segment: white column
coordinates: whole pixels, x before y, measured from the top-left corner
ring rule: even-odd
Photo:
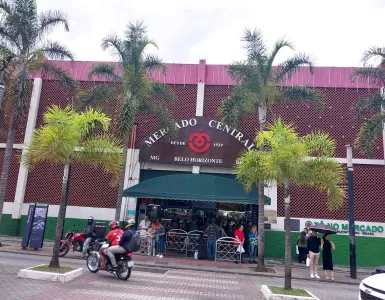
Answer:
[[[42,78],[35,78],[34,81],[29,110],[24,140],[24,145],[30,143],[35,129],[37,116],[39,108],[39,103],[41,94],[42,84]],[[12,219],[19,219],[21,216],[21,207],[23,203],[24,199],[27,180],[28,174],[28,170],[21,164],[20,164],[17,183],[14,201],[12,211]],[[22,154],[24,156],[26,150],[23,149]]]
[[[201,60],[199,61],[198,72],[197,95],[196,108],[196,116],[203,116],[204,100],[205,80],[206,61],[205,60]],[[200,172],[200,166],[193,165],[192,168],[192,173],[197,174],[201,173]]]
[[[140,175],[139,151],[139,149],[128,149],[127,153],[126,172],[125,174],[124,189],[131,187],[139,183]],[[121,220],[125,220],[127,217],[134,218],[136,214],[137,198],[131,198],[123,197],[121,213]]]

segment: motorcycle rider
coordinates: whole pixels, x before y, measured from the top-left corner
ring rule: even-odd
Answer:
[[[128,252],[127,251],[123,246],[124,245],[129,243],[132,237],[136,232],[134,228],[135,222],[133,219],[127,220],[127,224],[125,228],[126,230],[123,234],[120,240],[119,245],[110,247],[107,250],[107,254],[110,259],[112,265],[114,269],[118,268],[115,256],[115,254]]]
[[[101,269],[106,269],[106,251],[109,246],[115,246],[119,245],[120,240],[123,234],[123,230],[119,229],[120,224],[119,221],[113,221],[109,223],[109,225],[111,230],[110,231],[105,238],[109,243],[110,244],[106,244],[101,247],[99,252],[100,254],[101,265]]]
[[[81,257],[81,258],[85,258],[88,249],[91,243],[95,238],[96,237],[95,226],[93,223],[94,219],[91,215],[87,220],[87,224],[84,230],[84,232],[86,239],[83,246],[83,251]]]

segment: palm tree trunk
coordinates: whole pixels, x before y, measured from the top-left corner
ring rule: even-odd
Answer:
[[[2,215],[6,192],[7,184],[9,176],[10,165],[11,163],[13,152],[13,147],[16,127],[16,123],[14,121],[15,116],[12,113],[10,120],[9,128],[4,157],[1,175],[0,180],[0,225],[1,223]],[[1,242],[0,245],[1,247]]]
[[[265,237],[264,220],[265,222],[264,213],[264,181],[258,183],[258,195],[259,199],[258,208],[258,261],[257,272],[266,272],[267,270],[265,265],[264,256],[265,244],[264,246],[265,241]],[[260,131],[264,131],[266,122],[266,108],[260,107],[258,109],[259,115]],[[263,149],[263,145],[261,148]]]
[[[121,210],[122,201],[124,186],[125,175],[126,169],[127,156],[129,139],[129,133],[125,134],[123,139],[124,143],[123,150],[123,159],[120,173],[118,193],[116,205],[115,220],[120,220]]]
[[[290,221],[291,217],[290,198],[290,186],[288,182],[286,181],[284,185],[285,191],[284,201],[285,205],[285,218],[284,222],[285,232],[285,276],[284,289],[287,290],[291,290],[292,288],[291,283],[292,279],[291,260],[291,226]]]
[[[60,268],[59,260],[60,242],[62,237],[63,225],[65,215],[67,199],[67,187],[70,167],[70,163],[69,163],[65,165],[64,169],[62,187],[61,198],[59,210],[56,227],[55,243],[54,244],[52,256],[49,266],[49,268]]]
[[[5,86],[4,82],[0,81],[0,108],[2,107],[3,101],[5,90]]]

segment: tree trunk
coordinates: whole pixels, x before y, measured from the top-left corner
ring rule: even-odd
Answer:
[[[264,249],[265,249],[264,245],[265,241],[264,216],[264,181],[258,183],[258,190],[259,188],[258,195],[259,199],[258,208],[258,261],[257,272],[265,272],[267,271],[264,260]],[[259,115],[260,131],[264,131],[266,122],[266,108],[260,107],[258,108]],[[263,147],[260,148],[263,150]]]
[[[4,82],[0,82],[0,108],[2,108],[3,100],[5,91],[5,87]]]
[[[123,153],[123,159],[120,173],[118,193],[116,205],[115,220],[120,220],[122,200],[123,196],[124,185],[126,169],[127,156],[129,139],[129,134],[125,134],[124,138]],[[121,221],[125,221],[123,220],[121,220]]]
[[[56,227],[55,243],[54,244],[52,257],[49,266],[49,268],[60,268],[59,260],[60,242],[62,237],[63,225],[65,215],[67,199],[67,187],[70,167],[70,163],[65,165],[64,169],[62,187],[61,198],[59,210]]]
[[[292,288],[291,283],[292,279],[291,260],[291,227],[290,220],[291,216],[290,205],[290,186],[288,182],[285,182],[284,186],[285,188],[284,205],[285,203],[285,218],[284,222],[285,232],[285,276],[284,289],[287,290],[291,290]]]
[[[8,131],[8,135],[6,145],[3,163],[1,175],[0,180],[0,225],[1,223],[3,208],[5,200],[7,184],[9,176],[9,174],[10,166],[13,154],[13,147],[15,134],[16,124],[14,124],[14,114],[12,114],[10,119],[10,123]],[[1,247],[1,242],[0,245]]]

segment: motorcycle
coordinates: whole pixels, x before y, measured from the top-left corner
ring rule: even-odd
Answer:
[[[72,226],[71,231],[67,232],[65,235],[65,239],[61,240],[60,244],[59,257],[63,257],[68,253],[70,249],[72,245],[73,252],[82,252],[83,250],[83,246],[86,239],[84,233],[80,232],[76,233],[76,229],[78,228],[78,224],[77,226]],[[96,241],[92,241],[87,252],[88,252],[88,254],[97,247],[97,245]]]
[[[106,256],[106,269],[104,270],[117,276],[120,280],[128,280],[131,274],[131,271],[134,265],[132,258],[132,252],[124,252],[126,253],[116,254],[115,255],[118,266],[117,270],[114,270],[110,260],[108,256]],[[97,273],[100,269],[101,263],[99,249],[107,243],[103,241],[98,244],[97,251],[91,251],[87,258],[87,266],[90,272]]]

